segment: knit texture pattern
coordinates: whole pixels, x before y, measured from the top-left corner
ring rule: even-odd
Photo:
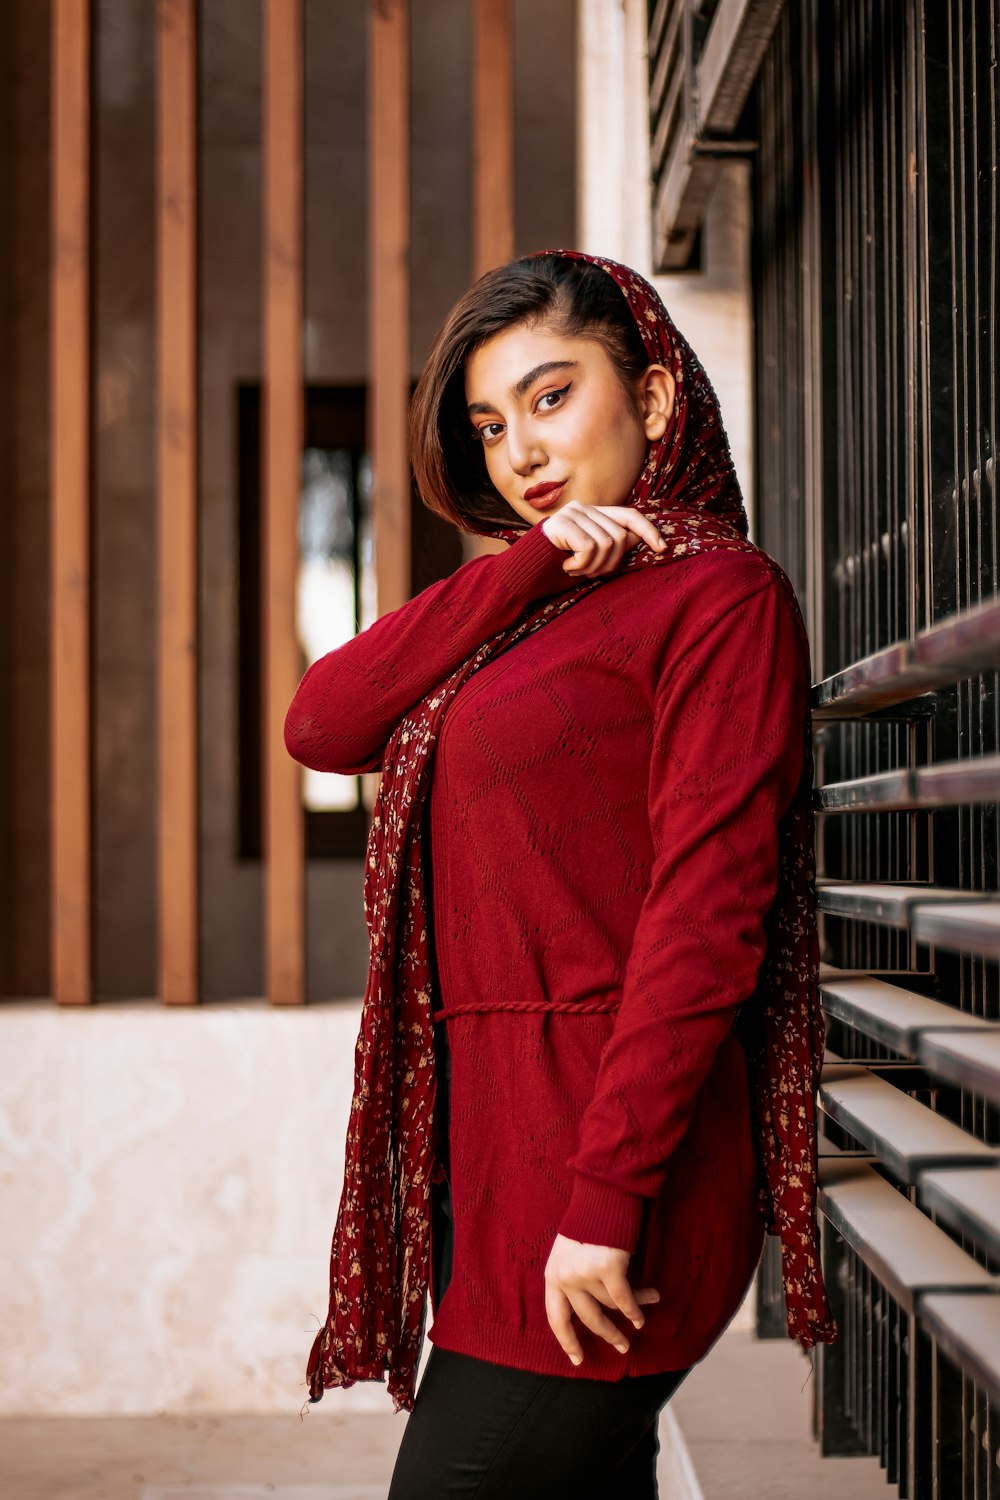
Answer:
[[[421,1345],[429,1265],[429,1190],[438,1169],[434,1125],[433,979],[429,945],[422,823],[433,753],[447,711],[458,690],[496,654],[524,642],[596,592],[616,584],[611,576],[590,581],[545,602],[489,639],[465,639],[470,655],[446,663],[440,651],[428,650],[427,610],[449,593],[428,591],[344,648],[336,665],[307,673],[285,722],[288,749],[307,764],[318,764],[306,724],[316,725],[315,690],[346,661],[356,670],[373,661],[381,640],[392,643],[378,713],[405,714],[384,741],[361,701],[338,699],[355,720],[354,766],[382,764],[383,773],[370,836],[364,885],[371,958],[358,1042],[344,1184],[331,1258],[331,1310],[312,1347],[307,1369],[311,1400],[319,1400],[325,1386],[387,1376],[395,1407],[412,1407],[415,1371]],[[811,765],[805,707],[795,734],[800,766],[789,793],[797,807],[769,797],[770,822],[778,821],[777,895],[754,910],[758,924],[769,918],[776,952],[767,972],[787,985],[782,994],[761,994],[754,1060],[765,1212],[781,1234],[790,1331],[806,1344],[834,1336],[816,1255],[814,1098],[821,1019],[816,999],[815,931],[804,926],[812,844],[801,809],[808,808]],[[670,364],[676,383],[675,409],[665,437],[651,446],[630,503],[654,520],[670,545],[662,554],[639,545],[626,554],[616,575],[714,551],[761,555],[752,547],[714,395],[703,371],[648,283],[614,262],[600,261],[627,298],[651,359]],[[589,1152],[621,1154],[638,1175],[611,1183],[611,1192],[648,1192],[652,1168],[635,1145],[655,1123],[632,1107],[635,1071],[652,1031],[640,1013],[660,1004],[659,1031],[672,1025],[638,958],[627,977],[618,1023],[601,1054],[597,1094],[581,1125],[577,1185]],[[435,668],[419,701],[391,702],[403,676],[407,635]],[[674,1034],[687,1067],[675,1070],[684,1115],[685,1088],[694,1094],[723,1035],[694,1049],[701,1059],[692,1070],[682,1043],[697,1027],[693,1015]],[[504,531],[514,563],[482,571],[494,588],[512,573],[528,585],[532,568],[520,533]],[[712,676],[708,693],[694,685],[687,723],[727,694],[726,680]],[[704,948],[695,906],[687,904],[677,927],[692,954]],[[726,778],[715,775],[710,801],[724,806],[719,848],[734,817]],[[793,596],[777,565],[769,565],[793,612],[804,658],[809,653]],[[710,861],[702,858],[696,886],[711,903]],[[669,779],[652,793],[672,807],[675,794]],[[624,1025],[629,987],[642,998]],[[657,861],[667,873],[674,862],[657,848]],[[636,1225],[621,1219],[619,1232],[633,1236]],[[666,828],[650,804],[650,827]],[[764,940],[757,941],[755,971],[764,957]],[[615,1081],[615,1056],[620,1050],[622,1074]],[[607,1134],[606,1121],[618,1130],[618,1144]]]
[[[809,680],[792,607],[763,556],[705,554],[621,576],[483,667],[454,695],[437,740],[430,798],[431,877],[436,975],[451,1061],[449,1171],[455,1239],[451,1281],[434,1316],[429,1338],[446,1348],[546,1373],[608,1378],[684,1367],[703,1355],[740,1301],[763,1239],[746,1062],[732,1027],[742,1000],[755,994],[777,885],[779,821],[796,794],[802,770],[801,730]],[[632,1252],[631,1282],[661,1291],[625,1359],[583,1328],[584,1364],[574,1371],[546,1323],[543,1272],[556,1233]]]

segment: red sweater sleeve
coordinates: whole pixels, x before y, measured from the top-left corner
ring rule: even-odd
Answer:
[[[716,597],[715,618],[685,621],[681,657],[673,648],[656,692],[648,800],[653,856],[649,889],[641,908],[623,980],[622,1002],[602,1055],[592,1098],[581,1118],[576,1152],[569,1160],[575,1183],[558,1231],[574,1240],[634,1250],[645,1199],[655,1196],[694,1111],[696,1097],[742,1001],[753,994],[765,950],[764,923],[777,887],[777,823],[797,790],[802,770],[803,717],[809,688],[808,661],[801,647],[790,601],[772,576],[761,585],[758,574],[753,591],[728,607]]]
[[[572,588],[574,580],[563,568],[570,554],[550,540],[537,522],[502,553],[474,558],[312,664],[301,680],[285,717],[284,744],[292,758],[317,771],[352,774],[379,769],[388,738],[406,713],[488,639],[513,623],[536,600]]]

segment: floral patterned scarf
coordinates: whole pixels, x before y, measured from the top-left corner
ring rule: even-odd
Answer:
[[[445,714],[456,692],[496,651],[530,634],[616,575],[605,575],[552,598],[488,641],[407,714],[388,741],[368,842],[364,889],[370,965],[355,1055],[354,1090],[347,1135],[344,1184],[331,1250],[329,1315],[313,1341],[307,1365],[309,1400],[319,1402],[326,1387],[386,1379],[395,1410],[411,1409],[423,1337],[430,1264],[430,1188],[444,1174],[437,1159],[432,976],[429,957],[421,817],[429,790],[432,753]],[[806,1348],[838,1337],[821,1278],[816,1210],[815,1096],[823,1057],[825,1029],[817,991],[818,947],[815,918],[811,724],[807,710],[803,727],[803,768],[798,794],[779,825],[779,871],[776,897],[768,918],[768,943],[755,995],[741,1006],[736,1028],[747,1051],[760,1178],[759,1205],[767,1231],[780,1237],[788,1332]],[[559,251],[602,267],[618,284],[635,318],[651,363],[665,364],[677,382],[673,415],[664,436],[653,444],[628,503],[654,520],[670,545],[660,554],[640,544],[626,553],[619,568],[654,566],[709,549],[757,550],[747,538],[747,520],[714,392],[696,356],[672,323],[655,289],[633,270],[606,259]],[[480,533],[515,542],[522,530],[482,524]],[[796,610],[805,656],[810,648],[790,583],[771,563]]]

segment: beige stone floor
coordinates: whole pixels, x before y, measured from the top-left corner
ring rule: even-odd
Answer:
[[[407,1417],[393,1413],[387,1399],[388,1415],[340,1414],[317,1407],[300,1416],[215,1416],[143,1418],[20,1418],[0,1422],[0,1492],[5,1500],[184,1500],[384,1500],[395,1454]]]
[[[888,1486],[876,1458],[821,1458],[811,1435],[812,1361],[787,1339],[760,1341],[747,1328],[730,1328],[700,1365],[686,1379],[668,1405],[661,1429],[661,1500],[721,1500],[894,1500],[896,1491]],[[685,1486],[670,1439],[676,1429],[697,1483]]]
[[[384,1500],[395,1454],[407,1418],[388,1409],[381,1415],[339,1413],[329,1397],[303,1415],[135,1418],[11,1418],[0,1422],[0,1495],[3,1500]],[[891,1494],[874,1459],[821,1460],[809,1434],[809,1362],[787,1341],[759,1343],[746,1329],[731,1329],[684,1383],[664,1413],[661,1428],[661,1500],[859,1500],[883,1500]]]

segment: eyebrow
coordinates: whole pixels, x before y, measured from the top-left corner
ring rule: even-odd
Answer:
[[[555,371],[572,369],[578,366],[577,361],[547,361],[538,365],[517,380],[508,393],[510,398],[515,401],[521,398],[534,383],[538,379]],[[496,409],[490,403],[474,402],[468,405],[469,415],[486,414]]]

